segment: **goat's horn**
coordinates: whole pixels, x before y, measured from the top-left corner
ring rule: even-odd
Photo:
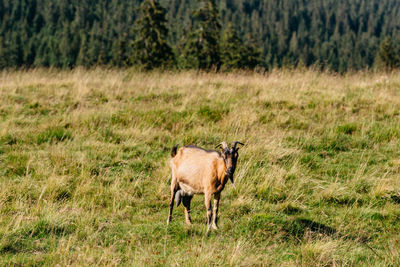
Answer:
[[[228,148],[228,146],[226,142],[224,141],[222,142],[215,147],[217,148],[222,147],[223,149]]]
[[[236,141],[232,143],[232,148],[235,149],[236,149],[237,144],[243,145],[244,147],[244,144],[238,141]]]

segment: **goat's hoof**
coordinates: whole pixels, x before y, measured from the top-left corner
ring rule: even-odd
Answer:
[[[215,224],[213,224],[212,227],[214,230],[218,230],[219,229],[217,225]]]
[[[167,223],[168,226],[171,221],[171,219],[167,219],[166,223]]]

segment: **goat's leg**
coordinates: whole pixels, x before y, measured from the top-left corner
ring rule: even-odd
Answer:
[[[211,194],[207,192],[205,194],[205,203],[207,214],[207,232],[209,232],[211,225],[212,216],[211,201]]]
[[[187,196],[183,197],[183,198],[182,202],[185,208],[185,220],[188,225],[192,225],[192,223],[190,215],[190,208],[191,200],[193,196]]]
[[[220,196],[220,193],[215,193],[214,196],[214,200],[213,213],[213,217],[212,228],[216,230],[218,230],[217,222],[218,218],[218,212]]]
[[[174,176],[173,177],[171,183],[171,195],[169,209],[169,213],[167,221],[167,225],[171,222],[172,218],[173,207],[174,205],[175,193],[176,193],[178,189],[178,185],[176,180]]]

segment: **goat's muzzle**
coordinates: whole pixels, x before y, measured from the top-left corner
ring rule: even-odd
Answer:
[[[234,183],[233,177],[234,169],[232,167],[230,167],[226,170],[226,174],[232,183],[233,185]]]

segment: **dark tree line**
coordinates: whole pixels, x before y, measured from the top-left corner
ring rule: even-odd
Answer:
[[[400,66],[400,0],[256,0],[252,1],[238,0],[201,1],[189,0],[148,0],[144,1],[90,0],[1,0],[0,5],[0,68],[15,67],[55,66],[64,68],[99,65],[124,66],[137,65],[146,69],[157,68],[194,68],[227,70],[237,68],[252,69],[258,66],[266,68],[303,65],[343,72],[350,69],[370,68],[376,66],[390,69]]]

